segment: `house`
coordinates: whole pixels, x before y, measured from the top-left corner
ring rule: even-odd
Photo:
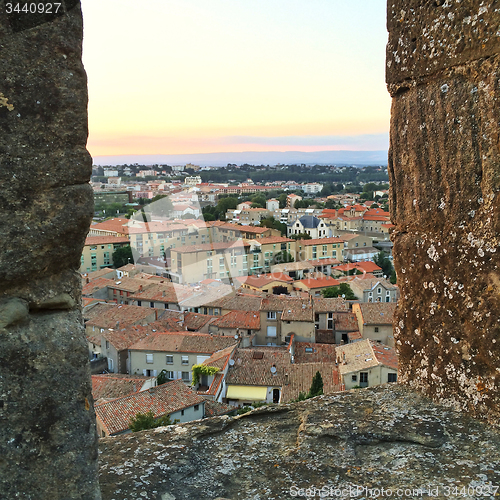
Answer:
[[[215,278],[223,279],[247,274],[256,259],[259,264],[259,258],[250,258],[255,249],[245,239],[218,243],[208,243],[196,245],[188,245],[171,249],[171,260],[170,275],[174,283],[195,283],[206,279]]]
[[[277,274],[283,273],[288,275],[294,279],[302,279],[309,272],[314,270],[315,268],[314,264],[310,261],[297,261],[295,262],[279,264],[272,266],[272,274]]]
[[[153,322],[146,326],[138,325],[123,325],[103,330],[100,334],[101,344],[101,356],[107,359],[107,370],[111,373],[119,373],[126,374],[130,373],[130,359],[128,349],[134,343],[159,327]]]
[[[364,340],[337,347],[336,352],[337,361],[342,382],[347,390],[357,387],[367,387],[397,381],[398,363],[398,357],[394,349],[388,346],[366,339]]]
[[[169,282],[153,283],[146,287],[140,288],[136,293],[130,293],[127,298],[130,303],[136,306],[163,309],[180,310],[179,302],[191,296],[193,292],[191,289],[183,285]]]
[[[293,193],[288,195],[287,196],[286,203],[286,207],[289,208],[293,208],[296,202],[302,200],[302,197]]]
[[[192,312],[184,313],[183,325],[187,331],[193,332],[204,333],[209,333],[209,326],[219,317],[214,315],[208,315]]]
[[[267,294],[284,293],[289,293],[293,288],[293,278],[283,273],[272,273],[268,274],[261,274],[235,278],[238,283],[241,283],[241,288],[259,291]]]
[[[204,310],[213,311],[213,315],[224,315],[231,311],[251,311],[260,310],[261,303],[263,298],[262,296],[246,294],[242,292],[238,292],[235,294],[228,295],[216,299],[206,303]]]
[[[81,273],[96,271],[113,265],[113,253],[116,249],[130,244],[128,237],[124,236],[118,236],[107,235],[103,236],[89,236],[86,238],[81,257],[80,268]]]
[[[203,362],[216,352],[239,342],[233,337],[220,336],[205,334],[156,331],[151,333],[129,347],[130,369],[131,374],[142,374],[146,376],[156,376],[164,369],[167,373],[167,379],[172,380],[180,378],[188,384],[192,379],[192,366]]]
[[[368,247],[345,249],[344,252],[344,259],[349,262],[357,262],[370,260],[374,258],[381,251],[374,247],[370,246]]]
[[[338,368],[335,363],[335,358],[332,354],[319,357],[322,361],[315,361],[316,358],[306,358],[300,363],[295,361],[292,353],[294,349],[293,338],[287,346],[279,347],[256,347],[248,349],[236,349],[225,378],[225,392],[223,401],[231,405],[240,407],[258,402],[279,403],[288,402],[298,397],[300,392],[308,393],[312,380],[316,372],[320,371],[324,385],[323,390],[324,394],[330,394],[341,390]]]
[[[278,345],[288,344],[290,338],[293,333],[297,341],[315,341],[315,329],[313,319],[313,310],[311,300],[281,295],[267,295],[262,301],[260,308],[260,321],[261,327],[260,331],[256,336],[255,345]]]
[[[317,279],[313,278],[309,278],[295,281],[293,285],[294,290],[304,291],[308,292],[311,296],[316,297],[321,297],[321,292],[326,289],[332,287],[336,286],[341,283],[334,278],[327,276],[326,277]]]
[[[176,420],[183,422],[201,419],[205,417],[204,405],[206,400],[188,387],[180,380],[175,380],[153,388],[109,401],[95,406],[96,419],[98,435],[102,437],[118,435],[131,432],[129,428],[130,420],[139,413],[145,413],[152,411],[156,419],[166,416],[170,416],[172,423]]]
[[[377,277],[382,278],[383,274],[382,268],[381,268],[371,261],[361,261],[363,262],[348,263],[333,267],[332,271],[337,277],[341,275],[362,274],[370,273]]]
[[[298,240],[296,248],[297,249],[296,260],[299,261],[319,261],[333,258],[340,262],[344,260],[343,254],[345,242],[341,238],[335,237],[325,237],[306,240]]]
[[[255,334],[260,331],[260,311],[246,311],[234,310],[236,311],[231,311],[215,320],[210,324],[209,329],[210,333],[227,336],[249,339]],[[245,343],[249,346],[249,341]]]
[[[198,394],[202,395],[210,401],[222,401],[222,394],[225,393],[225,383],[224,381],[228,370],[231,365],[234,353],[237,347],[237,343],[215,353],[203,362],[202,364],[207,366],[217,368],[218,370],[214,375],[202,375],[196,385],[196,389]]]
[[[349,282],[350,287],[360,302],[397,302],[400,294],[398,286],[391,284],[388,280],[381,278],[362,278],[361,276],[357,276]]]
[[[338,297],[336,298],[313,298],[314,319],[316,332],[315,336],[317,343],[333,344],[348,343],[347,333],[350,331],[357,331],[358,329],[356,317],[350,313],[348,305],[344,298]]]
[[[390,346],[394,346],[393,329],[393,318],[396,307],[396,303],[376,302],[371,303],[353,303],[352,310],[356,316],[358,323],[358,328],[363,338],[383,343]]]
[[[312,239],[315,239],[325,237],[328,235],[328,229],[324,221],[312,215],[305,215],[300,218],[288,226],[287,231],[287,236],[305,233],[311,236]]]
[[[124,374],[97,374],[91,376],[92,388],[92,394],[94,401],[98,404],[113,399],[125,396],[148,389],[157,385],[157,380],[155,377],[131,376]]]

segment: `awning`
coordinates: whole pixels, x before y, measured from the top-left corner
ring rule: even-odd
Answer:
[[[246,386],[238,385],[228,385],[227,391],[226,398],[230,399],[234,399],[248,401],[265,401],[267,394],[267,387]]]

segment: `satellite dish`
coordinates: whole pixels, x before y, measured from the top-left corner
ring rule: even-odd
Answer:
[[[240,338],[239,337],[238,334],[235,334],[234,337],[236,339]]]
[[[275,374],[277,370],[275,366],[272,366],[270,370],[272,374]]]
[[[229,361],[229,365],[232,366],[234,366],[235,362],[233,359],[230,359]]]

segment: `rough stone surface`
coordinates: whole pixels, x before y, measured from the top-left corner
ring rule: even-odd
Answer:
[[[477,487],[500,484],[500,431],[447,407],[438,405],[403,386],[392,385],[341,393],[331,396],[321,396],[305,402],[259,409],[239,417],[219,417],[100,440],[101,487],[104,500],[146,499],[152,500],[213,499],[220,497],[231,499],[288,499],[295,488],[353,488],[359,487],[392,489],[394,498],[411,498],[418,495],[396,495],[397,489],[439,488],[439,498],[446,498],[446,487],[471,488],[466,498],[479,497]],[[360,494],[355,498],[370,498],[369,494]],[[321,498],[341,497],[333,494]]]
[[[76,271],[93,211],[92,192],[88,182],[91,171],[91,159],[85,147],[87,136],[87,100],[86,77],[81,60],[82,19],[79,1],[65,1],[57,15],[22,14],[8,15],[3,0],[0,4],[0,231],[0,478],[0,499],[96,500],[100,498],[97,480],[97,444],[87,352],[80,308],[80,280]]]
[[[500,143],[500,9],[499,2],[447,1],[425,2],[389,1],[388,9],[389,42],[387,56],[387,83],[393,96],[389,163],[391,214],[395,227],[393,235],[395,263],[401,294],[395,321],[395,336],[400,356],[400,381],[420,390],[439,401],[445,401],[478,417],[496,421],[500,415]]]

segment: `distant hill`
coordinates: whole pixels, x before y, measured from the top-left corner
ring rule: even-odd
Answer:
[[[225,166],[230,163],[240,165],[244,164],[257,165],[298,164],[341,165],[354,165],[358,166],[373,165],[387,165],[387,151],[347,151],[302,152],[300,151],[276,152],[237,152],[165,155],[132,155],[98,156],[93,158],[95,165],[116,165],[131,164],[150,165],[157,164],[180,165],[191,163],[203,166]]]

